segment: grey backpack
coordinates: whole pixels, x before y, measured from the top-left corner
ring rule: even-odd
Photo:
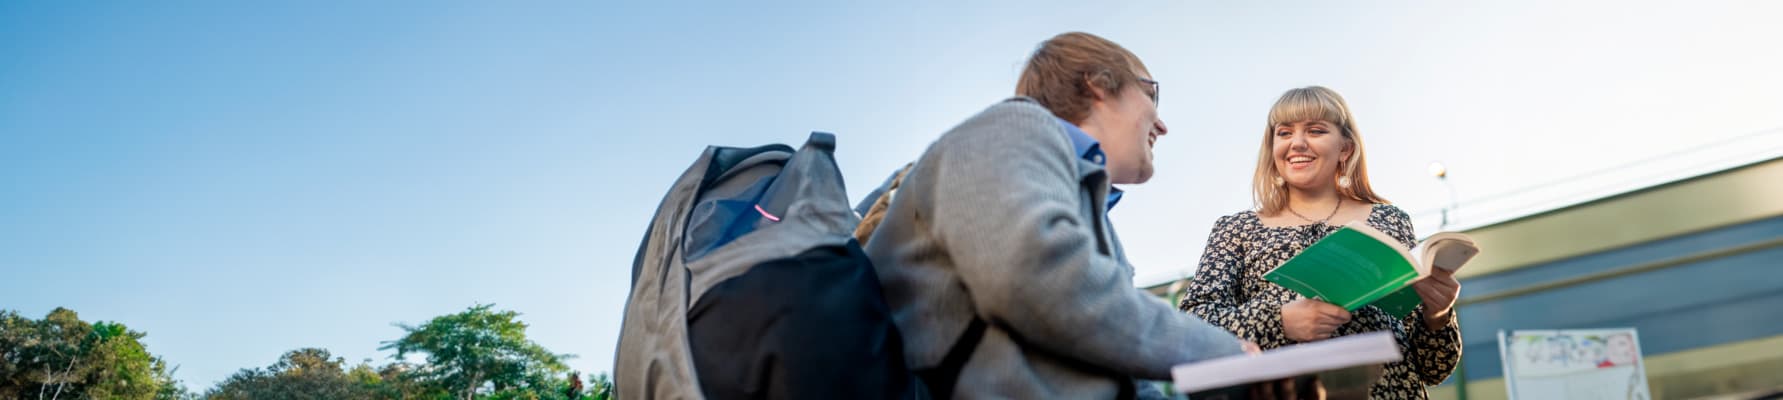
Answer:
[[[842,177],[833,158],[835,136],[814,132],[800,150],[778,144],[752,148],[708,147],[663,198],[636,255],[614,370],[616,394],[625,399],[776,398],[846,399],[928,398],[928,390],[904,364],[901,337],[892,322],[872,265],[851,236],[859,220],[849,206]]]

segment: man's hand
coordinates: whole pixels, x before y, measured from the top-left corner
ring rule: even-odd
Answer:
[[[1240,339],[1241,347],[1246,355],[1259,355],[1262,351],[1258,345],[1253,342],[1246,340]]]
[[[1284,335],[1289,339],[1299,342],[1310,342],[1330,338],[1334,335],[1339,327],[1351,320],[1351,313],[1340,307],[1320,300],[1303,298],[1289,303],[1282,307],[1282,321]]]

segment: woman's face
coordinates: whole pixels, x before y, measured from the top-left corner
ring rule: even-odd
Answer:
[[[1272,153],[1276,170],[1289,186],[1305,190],[1325,189],[1334,185],[1338,174],[1340,161],[1347,159],[1351,151],[1348,141],[1335,124],[1321,119],[1278,124],[1272,134]]]

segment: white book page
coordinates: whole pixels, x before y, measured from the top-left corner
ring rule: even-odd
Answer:
[[[1429,268],[1441,268],[1451,272],[1458,271],[1461,267],[1478,254],[1479,249],[1469,236],[1456,232],[1441,232],[1427,238],[1411,251],[1413,257],[1416,262]]]
[[[1179,365],[1172,369],[1175,391],[1185,393],[1248,383],[1266,381],[1355,366],[1401,361],[1402,357],[1391,333],[1382,331],[1342,337],[1270,350],[1259,355],[1237,355],[1199,362]]]

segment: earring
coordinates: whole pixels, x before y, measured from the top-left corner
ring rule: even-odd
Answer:
[[[1351,185],[1351,179],[1346,175],[1342,175],[1344,176],[1340,176],[1336,183],[1339,188],[1344,189],[1349,189]]]
[[[1274,177],[1273,181],[1276,186],[1281,186],[1285,184],[1285,179],[1282,177],[1278,175],[1278,176]]]

